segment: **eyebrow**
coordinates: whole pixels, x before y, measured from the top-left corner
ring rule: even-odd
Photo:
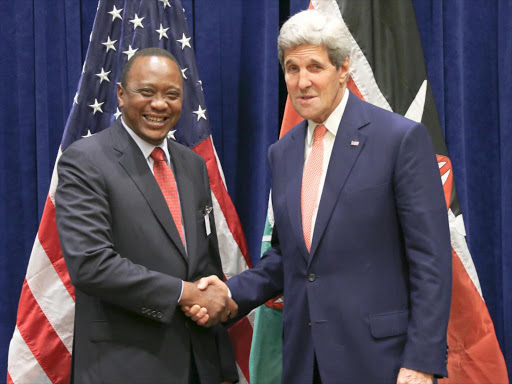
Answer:
[[[287,59],[284,63],[285,67],[286,66],[292,62],[293,62],[293,59]]]
[[[318,60],[314,59],[310,59],[310,61],[306,63],[306,65],[315,64],[324,65],[324,63]],[[290,64],[296,64],[293,59],[289,59],[284,63],[285,67]]]
[[[132,86],[132,89],[137,90],[143,89],[146,88],[155,88],[155,85],[152,83],[145,83],[141,84],[137,84]],[[179,91],[181,92],[183,91],[182,87],[176,86],[170,86],[170,87],[166,89],[166,92],[173,90]]]

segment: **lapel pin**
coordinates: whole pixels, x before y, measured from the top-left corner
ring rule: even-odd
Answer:
[[[351,141],[351,146],[358,146],[359,145],[359,141]]]

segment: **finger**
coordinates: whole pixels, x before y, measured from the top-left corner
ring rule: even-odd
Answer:
[[[201,319],[206,315],[207,315],[207,309],[205,308],[200,308],[200,309],[193,317],[192,315],[192,320],[196,322]]]
[[[188,312],[190,310],[190,306],[182,306],[181,308],[183,312]]]
[[[188,317],[192,317],[196,315],[201,309],[201,307],[200,306],[196,304],[189,308],[189,310],[185,312],[185,315]]]
[[[206,315],[202,317],[202,318],[195,322],[199,325],[202,326],[206,326],[207,323],[209,319],[209,315],[207,313]]]

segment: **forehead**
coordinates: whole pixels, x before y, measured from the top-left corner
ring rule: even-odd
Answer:
[[[285,50],[284,55],[284,61],[285,65],[289,63],[306,62],[323,62],[330,61],[327,50],[324,45],[299,45],[297,47]]]
[[[172,60],[166,57],[158,56],[142,56],[136,58],[131,67],[127,75],[127,81],[148,82],[161,82],[170,81],[179,83],[181,85],[182,81],[181,74],[177,64]]]

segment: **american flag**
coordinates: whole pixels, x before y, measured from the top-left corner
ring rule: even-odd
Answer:
[[[57,156],[57,163],[61,153],[74,141],[105,129],[122,115],[117,104],[116,89],[124,64],[139,49],[150,47],[159,47],[170,51],[180,63],[184,84],[184,101],[180,120],[174,132],[175,139],[193,150],[204,158],[208,169],[224,276],[228,278],[250,267],[248,249],[238,216],[226,188],[223,172],[213,145],[207,110],[201,82],[196,66],[192,40],[180,0],[101,0],[98,5],[89,46],[78,87]],[[57,232],[54,199],[57,183],[57,175],[54,169],[46,204],[30,258],[20,298],[16,325],[9,349],[7,383],[69,383],[72,351],[75,297],[62,254]],[[241,383],[248,382],[248,363],[252,332],[252,320],[245,318],[230,328],[230,335],[234,346]]]

